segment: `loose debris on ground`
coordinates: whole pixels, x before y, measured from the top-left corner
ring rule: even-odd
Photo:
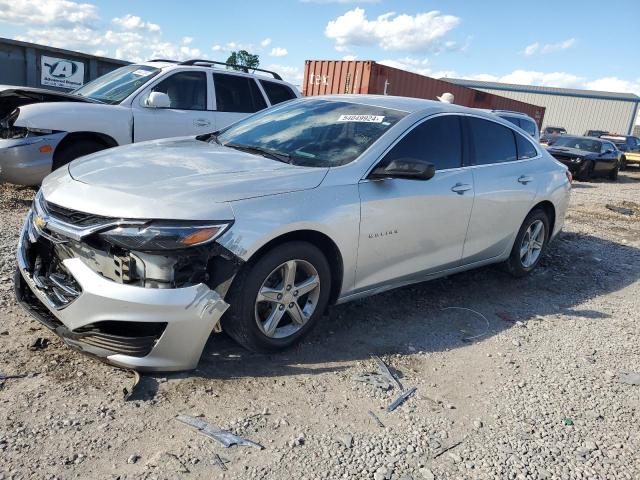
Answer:
[[[196,428],[198,432],[219,442],[227,448],[228,448],[234,445],[243,446],[251,446],[262,450],[264,447],[256,442],[243,438],[232,433],[221,429],[201,419],[181,414],[176,417],[176,420],[192,427]]]
[[[625,215],[606,208],[606,204],[631,208],[640,196],[640,170],[620,173],[620,182],[575,182],[566,228],[543,257],[541,267],[527,279],[514,279],[495,268],[487,268],[400,289],[337,307],[301,345],[282,353],[264,356],[245,352],[222,334],[211,338],[197,371],[176,374],[144,375],[129,400],[124,402],[122,385],[131,385],[132,374],[76,353],[25,314],[14,300],[12,289],[17,235],[35,191],[0,185],[0,313],[0,370],[6,375],[39,372],[17,379],[0,380],[0,478],[215,479],[371,479],[378,480],[509,479],[640,479],[639,385],[620,381],[640,369],[638,299],[640,295],[640,213]],[[376,352],[402,384],[418,389],[391,414],[385,410],[401,391],[390,380],[388,390],[351,379],[365,372],[380,374],[369,353]],[[182,412],[262,445],[265,449],[227,447],[172,419]],[[468,343],[463,338],[485,332],[486,320],[470,312],[441,309],[455,305],[483,313],[491,326],[486,334]],[[28,350],[37,338],[51,338],[45,350]]]

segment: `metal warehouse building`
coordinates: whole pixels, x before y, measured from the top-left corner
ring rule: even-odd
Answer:
[[[630,93],[618,93],[573,89],[509,84],[471,80],[445,78],[449,82],[547,108],[546,109],[542,127],[549,126],[563,127],[571,134],[583,134],[588,130],[604,130],[621,134],[632,134],[636,117],[639,109],[640,97]]]
[[[0,85],[13,85],[35,87],[64,91],[74,89],[129,62],[36,44],[2,38],[0,38]]]

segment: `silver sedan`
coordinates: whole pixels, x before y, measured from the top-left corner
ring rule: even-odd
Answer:
[[[562,228],[572,181],[567,169],[538,146],[523,130],[493,114],[453,105],[400,97],[339,95],[294,100],[256,114],[221,131],[205,136],[154,141],[107,150],[75,161],[46,178],[25,223],[18,250],[17,295],[22,305],[74,348],[120,366],[145,370],[175,370],[195,368],[210,333],[222,330],[253,351],[272,351],[291,346],[319,322],[328,305],[498,262],[514,275],[525,276],[537,266],[547,246]]]

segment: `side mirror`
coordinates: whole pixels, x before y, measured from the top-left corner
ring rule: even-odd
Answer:
[[[435,166],[431,163],[420,159],[412,158],[401,158],[392,161],[385,166],[375,168],[368,177],[375,179],[390,178],[396,178],[418,180],[430,180],[435,174]]]
[[[151,108],[170,108],[171,101],[168,95],[162,92],[152,92],[146,100],[144,105]]]

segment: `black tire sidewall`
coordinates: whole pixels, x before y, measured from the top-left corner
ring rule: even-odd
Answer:
[[[294,241],[279,245],[259,258],[255,263],[246,265],[235,280],[228,295],[229,310],[223,319],[223,329],[235,340],[252,351],[267,352],[284,349],[294,344],[310,331],[322,316],[329,300],[331,289],[331,272],[327,259],[319,248],[307,242]],[[281,264],[293,259],[305,260],[314,266],[320,278],[320,296],[314,313],[304,326],[294,334],[288,337],[280,339],[270,338],[262,333],[255,320],[255,300],[259,289],[267,277]]]
[[[90,140],[78,140],[63,146],[54,156],[54,160],[52,164],[52,172],[76,159],[89,154],[94,153],[107,148],[104,144]]]
[[[541,209],[535,209],[528,214],[520,228],[516,237],[508,262],[509,271],[516,276],[522,276],[526,275],[536,268],[545,252],[551,234],[549,220],[546,213]],[[539,256],[535,263],[531,266],[527,268],[523,266],[520,256],[520,247],[524,236],[529,226],[537,220],[541,220],[545,228],[545,236],[543,246]]]

